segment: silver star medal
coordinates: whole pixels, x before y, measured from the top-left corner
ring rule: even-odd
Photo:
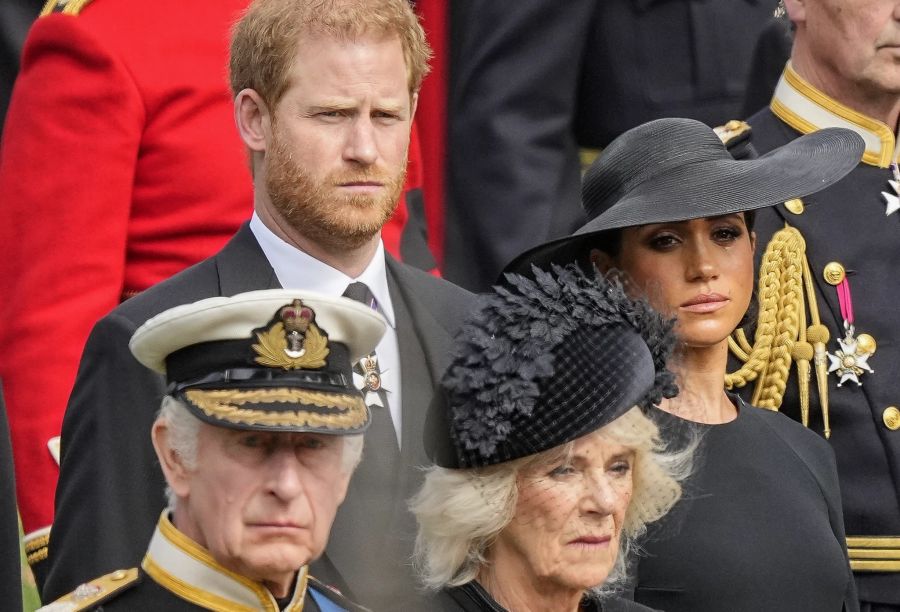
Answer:
[[[875,373],[867,362],[871,353],[860,350],[858,341],[854,334],[854,327],[845,322],[845,335],[843,339],[838,339],[839,349],[833,354],[828,352],[829,366],[828,373],[835,372],[840,378],[837,384],[838,388],[846,381],[851,380],[859,386],[863,386],[859,379],[864,372]]]
[[[896,163],[891,163],[891,169],[894,176],[894,180],[888,180],[888,183],[894,193],[892,194],[882,190],[881,194],[886,204],[886,217],[899,210],[900,210],[900,172]]]
[[[384,404],[378,392],[378,390],[383,388],[382,379],[377,360],[377,355],[373,354],[364,357],[358,362],[361,370],[366,374],[360,374],[354,370],[353,375],[354,385],[364,393],[364,400],[367,406],[384,408]],[[388,393],[388,389],[384,388],[385,393]]]

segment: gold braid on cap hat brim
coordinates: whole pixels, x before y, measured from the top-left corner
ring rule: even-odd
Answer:
[[[185,392],[186,399],[209,417],[230,423],[257,426],[284,427],[309,427],[336,430],[358,428],[366,423],[368,412],[363,398],[357,395],[328,393],[304,389],[288,388],[240,390],[233,389],[213,390],[191,389]],[[262,403],[283,403],[312,405],[337,411],[325,413],[302,409],[278,411],[271,411],[239,407],[246,404],[257,404]]]
[[[758,317],[754,343],[750,345],[743,330],[739,328],[729,340],[729,348],[745,365],[725,377],[726,388],[743,387],[756,379],[751,404],[775,411],[780,409],[793,360],[797,368],[802,423],[808,427],[810,397],[809,388],[811,361],[815,366],[817,383],[826,439],[830,434],[828,399],[826,344],[831,333],[821,323],[810,270],[805,253],[805,240],[797,229],[787,226],[774,234],[767,247],[760,265],[758,287]],[[812,325],[806,326],[807,304]]]

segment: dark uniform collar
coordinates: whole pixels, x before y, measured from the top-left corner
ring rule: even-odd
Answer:
[[[216,562],[208,551],[177,530],[168,518],[168,511],[164,511],[160,518],[142,563],[143,570],[158,584],[184,600],[209,609],[250,610],[262,610],[268,612],[276,612],[280,609],[273,595],[260,583],[228,570]],[[299,570],[293,594],[284,610],[294,612],[302,612],[308,579],[307,566]]]
[[[842,104],[816,88],[798,74],[788,62],[776,88],[770,106],[771,111],[784,122],[802,134],[806,134],[828,127],[838,127],[852,129],[864,139],[867,147],[861,162],[871,165],[884,168],[897,161],[900,151],[897,146],[897,138],[894,132],[884,123],[860,113]]]

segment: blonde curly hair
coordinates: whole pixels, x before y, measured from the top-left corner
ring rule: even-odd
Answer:
[[[413,559],[421,581],[430,591],[460,585],[473,581],[487,562],[489,550],[495,539],[513,519],[517,501],[517,477],[520,472],[540,464],[552,464],[572,453],[574,441],[538,454],[486,467],[466,470],[448,469],[436,466],[429,468],[423,486],[409,504],[419,524]],[[657,426],[636,406],[600,430],[610,439],[635,451],[633,471],[633,495],[626,513],[616,564],[604,584],[594,589],[597,593],[620,583],[626,576],[627,559],[636,541],[646,530],[647,525],[665,515],[681,497],[681,481],[689,475],[693,446],[677,450],[668,450],[660,440]]]

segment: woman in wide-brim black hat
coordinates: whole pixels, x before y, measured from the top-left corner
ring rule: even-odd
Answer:
[[[820,130],[755,160],[734,160],[711,128],[687,119],[664,119],[633,128],[611,144],[584,175],[583,202],[590,221],[572,236],[536,247],[510,263],[506,271],[528,271],[532,267],[574,260],[589,262],[600,271],[620,270],[634,292],[641,292],[661,312],[676,317],[680,345],[670,367],[677,373],[680,395],[663,401],[653,418],[662,425],[703,437],[695,474],[687,484],[685,498],[648,538],[636,574],[635,600],[670,611],[755,610],[815,611],[856,609],[855,589],[847,558],[834,456],[824,440],[781,414],[753,407],[724,389],[729,337],[752,302],[754,243],[751,211],[808,195],[835,183],[857,165],[864,149],[860,138],[848,130]]]

